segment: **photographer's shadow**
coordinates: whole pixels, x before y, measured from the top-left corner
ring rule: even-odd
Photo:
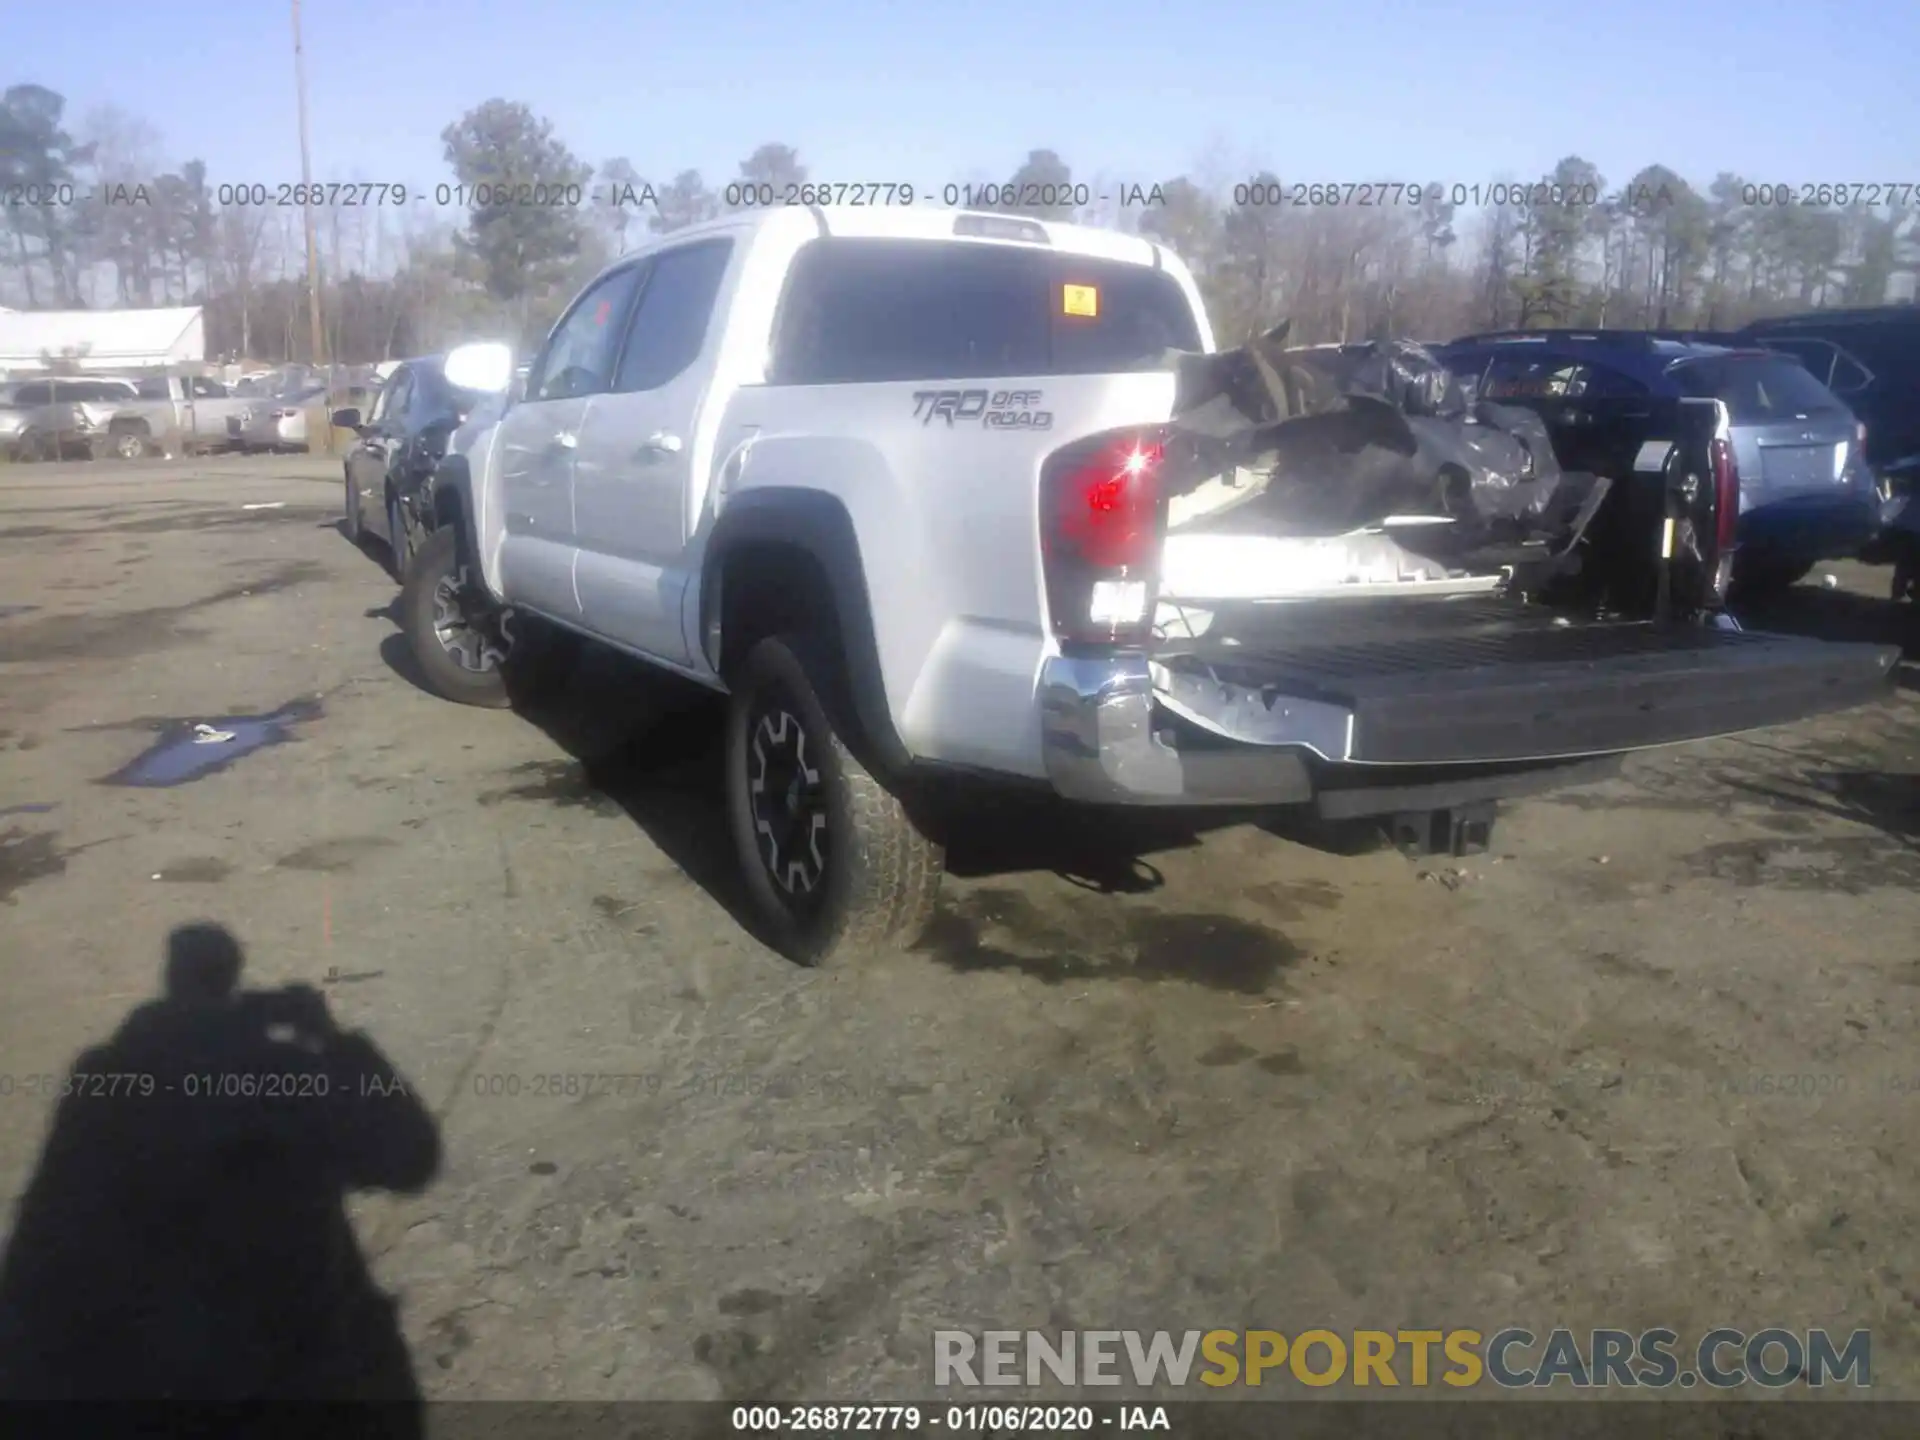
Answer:
[[[441,1162],[438,1129],[430,1114],[368,1037],[338,1030],[321,993],[305,985],[267,992],[241,990],[242,948],[224,927],[202,923],[171,935],[163,996],[134,1009],[108,1043],[83,1053],[73,1066],[33,1180],[20,1203],[0,1274],[0,1398],[171,1399],[211,1403],[268,1400],[380,1401],[387,1434],[420,1434],[419,1392],[392,1301],[375,1285],[345,1210],[350,1189],[418,1190],[430,1183]]]

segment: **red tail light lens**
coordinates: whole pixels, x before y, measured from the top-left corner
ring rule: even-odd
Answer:
[[[1716,522],[1716,552],[1722,557],[1730,555],[1735,543],[1739,514],[1739,480],[1736,463],[1730,441],[1724,438],[1714,438],[1710,444],[1714,490]]]
[[[1164,436],[1158,431],[1129,430],[1100,436],[1057,451],[1043,466],[1041,485],[1041,544],[1050,613],[1055,634],[1065,641],[1093,643],[1142,643],[1150,633],[1166,507],[1162,486]]]

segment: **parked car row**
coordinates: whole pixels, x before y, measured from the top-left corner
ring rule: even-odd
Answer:
[[[1525,405],[1547,420],[1565,464],[1582,465],[1582,438],[1610,415],[1632,412],[1655,400],[1690,398],[1718,400],[1728,412],[1727,457],[1738,476],[1740,500],[1734,582],[1749,595],[1785,589],[1804,577],[1820,560],[1858,554],[1879,530],[1883,507],[1878,478],[1866,460],[1867,427],[1798,357],[1749,342],[1709,343],[1701,338],[1623,331],[1555,329],[1476,335],[1453,341],[1438,352],[1446,365],[1472,386],[1481,400]]]
[[[254,396],[201,376],[154,375],[141,377],[90,375],[39,377],[0,384],[0,457],[16,460],[50,460],[91,457],[124,459],[226,450],[307,450],[326,423],[329,390],[325,381],[304,380],[293,388]],[[348,390],[345,397],[355,406],[370,403],[371,389]]]

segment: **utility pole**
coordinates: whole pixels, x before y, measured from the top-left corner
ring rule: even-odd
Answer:
[[[321,279],[315,218],[313,209],[307,99],[299,0],[291,0],[298,114],[310,329],[310,349],[315,367],[326,365],[323,337],[321,295]],[[332,387],[329,373],[328,396],[328,422],[323,426],[328,454],[334,450],[331,421]]]

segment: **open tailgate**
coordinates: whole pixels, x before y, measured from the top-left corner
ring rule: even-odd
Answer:
[[[1221,736],[1244,743],[1307,746],[1328,760],[1364,764],[1476,763],[1548,759],[1614,753],[1735,733],[1863,704],[1889,694],[1900,652],[1892,648],[1693,625],[1643,622],[1560,624],[1499,599],[1356,600],[1260,605],[1216,614],[1204,637],[1157,646],[1153,669],[1157,697],[1173,712]]]

